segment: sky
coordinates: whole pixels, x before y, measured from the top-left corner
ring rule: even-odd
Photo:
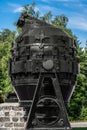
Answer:
[[[86,42],[87,38],[87,0],[0,0],[0,31],[1,31],[6,28],[8,28],[12,30],[15,30],[15,26],[12,24],[17,21],[19,17],[24,5],[28,4],[31,5],[33,1],[34,3],[35,1],[36,5],[35,10],[38,11],[38,10],[40,11],[40,15],[42,15],[50,11],[52,12],[53,17],[57,15],[61,15],[63,14],[68,17],[69,21],[67,25],[67,27],[71,29],[74,35],[75,34],[77,36],[81,43],[81,46],[84,47],[85,47]]]

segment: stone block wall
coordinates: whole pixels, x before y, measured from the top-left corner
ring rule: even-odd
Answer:
[[[18,103],[2,103],[4,104],[0,104],[0,130],[25,130],[26,121],[24,120],[27,118],[26,111],[22,108],[24,107],[20,107]],[[78,122],[74,122],[72,123],[71,124],[72,128],[75,127],[87,127],[87,122],[80,122],[76,123]]]
[[[26,122],[24,118],[26,118],[25,113],[25,111],[22,106],[21,108],[18,103],[2,103],[4,104],[0,104],[0,130],[25,130],[25,128]]]

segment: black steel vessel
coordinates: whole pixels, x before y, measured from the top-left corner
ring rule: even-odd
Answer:
[[[77,73],[78,75],[78,64],[77,51],[76,47],[75,40],[71,37],[65,32],[60,29],[53,26],[30,16],[26,14],[22,14],[19,19],[17,23],[18,27],[22,28],[22,32],[13,43],[11,51],[11,55],[9,68],[9,72],[12,82],[14,88],[16,93],[19,100],[19,102],[28,102],[33,101],[33,103],[31,110],[31,114],[33,109],[35,114],[37,118],[39,123],[46,127],[46,125],[47,125],[49,129],[51,124],[52,125],[58,120],[59,116],[59,109],[63,110],[62,109],[60,104],[59,106],[59,102],[55,99],[59,96],[60,102],[63,103],[67,104],[70,100],[75,84]],[[47,114],[48,115],[52,115],[50,118],[42,117]],[[46,103],[51,105],[53,104],[53,106],[48,107],[46,110]],[[37,112],[35,113],[35,111],[33,107],[33,105],[36,105]],[[48,112],[49,108],[52,112],[48,114]],[[50,119],[52,116],[53,118],[53,112],[55,118]],[[30,128],[31,126],[26,125],[28,126],[25,128]],[[57,87],[58,85],[59,89],[57,91]],[[56,118],[56,113],[58,114]],[[29,117],[28,119],[28,120],[32,117]],[[45,107],[41,108],[41,106]],[[61,121],[62,123],[62,119],[61,117]],[[32,122],[32,118],[30,124]],[[67,127],[68,129],[68,125],[66,125]],[[42,114],[41,109],[43,112]],[[34,100],[37,99],[37,103],[36,100]],[[52,110],[54,109],[55,111]]]

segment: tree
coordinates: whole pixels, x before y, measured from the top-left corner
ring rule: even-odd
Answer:
[[[21,13],[26,13],[31,16],[35,16],[35,3],[33,2],[31,6],[29,5],[28,4],[23,6],[23,12]]]
[[[68,19],[65,15],[58,15],[60,16],[55,16],[53,20],[52,19],[52,24],[55,26],[59,26],[63,28],[66,28],[67,24],[69,20]]]
[[[14,30],[12,33],[12,31],[8,29],[4,29],[0,36],[1,36],[1,38],[2,40],[4,36],[4,42],[3,40],[0,44],[0,98],[2,98],[4,100],[5,99],[8,92],[11,91],[12,91],[11,83],[8,73],[8,62],[10,55],[11,44],[15,36]],[[7,35],[4,35],[5,34]]]
[[[80,118],[80,116],[82,111],[83,105],[85,108],[85,103],[87,103],[86,99],[87,95],[86,93],[87,93],[86,85],[87,81],[86,76],[82,74],[80,74],[77,79],[77,84],[74,91],[73,95],[71,99],[70,105],[68,109],[68,114],[69,112],[70,119],[75,120],[79,120]]]
[[[35,11],[35,5],[36,5],[34,1],[31,5],[28,4],[23,6],[23,10],[22,13],[25,13],[30,16],[37,18],[39,18],[40,14],[40,12],[39,11]]]
[[[87,54],[86,50],[81,47],[80,46],[81,43],[80,42],[76,36],[74,36],[75,41],[76,40],[78,52],[79,59],[80,65],[80,73],[77,79],[77,84],[75,88],[75,90],[71,99],[71,101],[68,112],[70,117],[70,119],[75,120],[83,120],[83,119],[87,120],[86,116],[87,117],[86,111],[87,109]]]
[[[10,36],[10,34],[13,39],[15,35],[15,31],[12,32],[12,31],[6,28],[7,29],[5,29],[1,32],[0,33],[0,42],[5,42],[8,38]]]
[[[43,21],[49,23],[51,23],[52,14],[50,10],[49,12],[42,16],[41,19]]]

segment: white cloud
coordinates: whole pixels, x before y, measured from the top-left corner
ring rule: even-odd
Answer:
[[[79,2],[79,0],[40,0],[43,2]]]
[[[11,9],[13,13],[17,13],[22,11],[23,9],[24,8],[20,5],[15,3],[8,3],[8,5]]]
[[[55,1],[66,2],[67,2],[76,1],[74,0],[53,0]],[[77,1],[79,0],[76,0]]]
[[[21,5],[14,3],[8,3],[8,7],[9,6],[13,8],[21,7],[19,6]]]
[[[75,29],[83,30],[87,31],[87,18],[80,14],[78,14],[75,12],[69,12],[68,19],[69,17],[69,21],[68,25],[72,30],[72,28]],[[55,14],[58,15],[59,14],[63,14],[63,10],[62,10],[58,8],[47,5],[39,5],[35,7],[35,11],[40,11],[40,15],[42,16],[43,15],[49,11],[53,12],[51,13],[55,15]],[[21,5],[14,3],[8,3],[9,6],[12,7],[13,12],[16,13],[20,12],[24,9],[23,8]],[[79,3],[79,0],[40,0],[46,2],[58,1],[63,2],[63,1],[68,2],[72,1],[75,2],[76,1],[77,2],[78,1]],[[81,7],[84,7],[85,5],[81,3],[80,3],[76,6],[79,7],[77,6]],[[65,10],[65,15],[67,13]]]
[[[83,17],[85,16],[80,15],[79,16],[71,17],[69,20],[69,24],[70,28],[72,28],[82,30],[87,31],[87,18]]]
[[[35,9],[36,13],[38,11],[40,11],[40,7],[39,9],[36,5]]]
[[[51,2],[48,0],[40,0],[43,2]]]
[[[51,11],[54,16],[56,14],[57,16],[58,12],[60,12],[62,11],[58,8],[47,5],[38,5],[37,8],[40,12],[41,15],[43,15],[48,12]]]
[[[23,11],[23,7],[19,7],[15,9],[14,12],[15,13],[22,12]]]

